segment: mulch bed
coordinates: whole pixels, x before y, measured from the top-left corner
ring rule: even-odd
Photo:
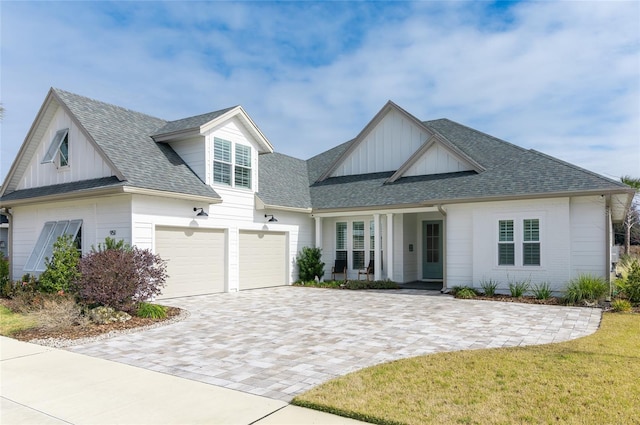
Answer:
[[[125,322],[119,322],[99,325],[94,323],[89,323],[83,326],[74,326],[63,329],[55,330],[39,329],[37,328],[21,331],[11,335],[12,338],[23,341],[27,341],[52,338],[57,339],[65,339],[72,340],[93,337],[114,331],[121,331],[144,327],[165,321],[173,318],[181,313],[180,308],[167,307],[167,317],[163,319],[158,319],[142,318],[134,316],[129,320]]]

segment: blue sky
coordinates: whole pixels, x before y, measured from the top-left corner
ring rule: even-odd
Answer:
[[[448,118],[524,147],[535,149],[612,178],[640,172],[640,2],[434,2],[0,2],[0,99],[6,111],[0,126],[0,178],[4,178],[47,93],[52,86],[170,120],[241,104],[279,152],[305,159],[353,138],[389,99],[422,120]]]

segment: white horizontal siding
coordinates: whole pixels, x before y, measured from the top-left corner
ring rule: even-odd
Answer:
[[[18,190],[99,178],[115,175],[115,171],[111,169],[98,152],[62,108],[58,108],[53,118],[44,132],[44,136],[37,142],[38,145],[33,156],[29,162],[17,186]],[[54,163],[41,164],[57,131],[66,128],[70,130],[68,135],[69,145],[69,166],[57,169]]]
[[[82,252],[86,253],[110,236],[116,240],[123,239],[126,243],[131,243],[131,216],[130,199],[128,195],[99,198],[94,198],[78,201],[69,201],[14,207],[12,224],[13,228],[13,259],[12,269],[14,278],[17,279],[22,276],[25,263],[33,248],[45,222],[78,219],[82,219]],[[111,230],[115,231],[116,235],[110,235]]]
[[[405,116],[396,110],[392,109],[382,119],[364,138],[358,145],[355,150],[348,155],[332,175],[337,176],[354,175],[397,170],[428,138],[428,134]]]

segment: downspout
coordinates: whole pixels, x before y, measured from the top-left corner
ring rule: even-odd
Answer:
[[[436,206],[440,214],[444,217],[443,224],[443,251],[442,255],[443,261],[443,286],[440,293],[445,293],[447,290],[447,267],[446,244],[446,239],[445,234],[446,236],[447,219],[446,221],[447,214],[445,210],[443,209],[442,205],[439,204]]]
[[[13,256],[13,243],[12,245],[13,237],[13,224],[12,226],[13,218],[11,213],[8,208],[0,208],[0,212],[8,217],[8,242],[7,246],[9,265],[9,281],[13,281],[13,260],[12,262]]]

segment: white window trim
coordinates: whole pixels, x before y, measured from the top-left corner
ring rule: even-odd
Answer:
[[[26,272],[43,272],[46,268],[46,259],[51,258],[53,251],[53,246],[59,236],[70,234],[75,239],[82,226],[83,221],[79,218],[74,220],[51,221],[45,223],[30,255],[27,260],[23,269]]]
[[[510,215],[503,215],[496,217],[494,232],[494,263],[496,268],[500,270],[508,269],[511,270],[544,270],[546,262],[545,261],[546,255],[544,241],[544,229],[545,221],[543,215],[538,213],[531,214],[518,212]],[[524,265],[523,249],[524,239],[524,220],[538,220],[539,226],[539,239],[537,242],[540,246],[540,265]],[[501,242],[499,237],[500,227],[500,221],[511,220],[514,222],[514,238],[513,242],[507,242],[514,244],[514,265],[503,265],[499,264],[499,251],[498,246]]]
[[[255,192],[257,187],[256,180],[256,168],[255,153],[250,144],[241,143],[221,137],[214,136],[211,146],[212,146],[211,155],[211,185],[228,188],[236,189],[240,191],[250,191]],[[215,181],[215,173],[214,168],[216,162],[229,165],[230,167],[230,184],[223,183]],[[215,159],[215,146],[216,140],[223,141],[230,144],[230,162]],[[249,177],[250,187],[239,185],[236,184],[236,168],[249,169]],[[249,166],[237,164],[236,157],[237,146],[242,146],[248,148],[249,160]]]
[[[359,268],[354,268],[353,259],[353,222],[364,222],[364,249],[359,249],[354,251],[364,251],[364,269],[368,265],[370,260],[375,260],[371,255],[375,248],[370,249],[370,238],[373,237],[372,230],[368,224],[372,219],[368,216],[348,218],[341,218],[336,220],[333,225],[333,234],[334,258],[337,251],[346,251],[348,270],[353,271],[359,270]],[[344,249],[337,249],[337,223],[346,223],[346,245]],[[381,242],[385,236],[381,228]]]

